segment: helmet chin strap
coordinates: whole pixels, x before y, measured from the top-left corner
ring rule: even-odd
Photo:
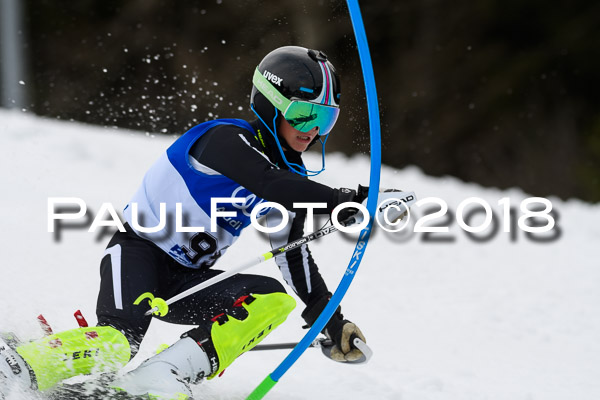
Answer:
[[[316,171],[307,169],[302,165],[294,163],[289,162],[286,157],[277,134],[276,120],[278,115],[278,111],[275,107],[275,115],[273,119],[273,131],[271,128],[262,118],[256,111],[251,103],[251,109],[263,124],[267,128],[274,138],[280,153],[284,162],[288,167],[291,171],[302,176],[309,177],[315,176],[319,174],[325,170],[325,144],[329,135],[326,135],[325,140],[322,140],[319,136],[319,142],[321,143],[322,151],[322,166],[320,170]]]

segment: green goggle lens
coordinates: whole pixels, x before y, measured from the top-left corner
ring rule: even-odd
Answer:
[[[292,101],[282,115],[293,128],[302,132],[307,132],[317,127],[319,128],[319,135],[324,135],[328,134],[336,123],[340,110],[336,107],[328,106],[302,101]]]

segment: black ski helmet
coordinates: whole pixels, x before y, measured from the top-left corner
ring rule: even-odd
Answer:
[[[336,70],[322,51],[313,50],[297,46],[284,46],[276,49],[267,54],[257,67],[258,71],[272,82],[278,91],[289,100],[299,100],[339,107],[340,95],[340,81]],[[254,111],[270,129],[274,129],[273,120],[276,114],[276,108],[253,84],[250,100],[251,107]],[[329,132],[320,132],[321,136]]]

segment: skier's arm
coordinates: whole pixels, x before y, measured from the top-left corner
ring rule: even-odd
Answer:
[[[308,326],[312,326],[327,304],[331,296],[306,243],[301,247],[275,257],[276,262],[280,269],[284,278],[289,285],[306,305],[302,315]],[[338,308],[322,332],[336,344],[332,350],[330,356],[333,360],[342,362],[359,360],[363,355],[359,350],[350,345],[354,334],[366,343],[366,340],[360,329],[341,314],[341,307]],[[304,235],[303,228],[305,220],[305,214],[290,212],[291,221],[285,229],[270,235],[272,248],[299,239]],[[266,226],[277,226],[282,218],[277,209],[266,215]]]
[[[306,305],[308,309],[319,302],[323,298],[330,296],[330,293],[319,271],[308,246],[305,244],[298,248],[276,256],[275,260],[286,282]],[[285,228],[277,232],[271,233],[269,237],[273,248],[280,247],[287,243],[301,238],[304,234],[305,213],[299,213],[289,212],[290,221]],[[265,224],[270,227],[279,225],[281,221],[281,215],[279,211],[274,209],[265,216]]]
[[[316,214],[320,213],[325,214],[329,213],[340,203],[353,200],[355,192],[347,189],[343,190],[335,189],[309,180],[299,175],[284,169],[277,169],[257,148],[252,145],[253,137],[245,129],[231,125],[224,125],[213,129],[202,136],[200,140],[190,149],[190,155],[196,159],[199,163],[235,181],[261,198],[281,204],[289,210],[293,209],[293,202],[319,202],[328,204],[326,209],[315,209]]]

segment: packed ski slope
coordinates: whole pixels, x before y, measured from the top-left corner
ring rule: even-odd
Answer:
[[[560,237],[548,243],[536,243],[517,230],[514,241],[501,228],[482,244],[469,239],[452,218],[433,221],[449,225],[452,242],[433,242],[419,233],[402,238],[377,229],[354,283],[342,304],[345,316],[360,325],[376,355],[367,366],[349,366],[333,363],[314,349],[307,352],[267,397],[274,399],[515,400],[594,400],[600,398],[600,269],[600,206],[551,198],[559,217]],[[0,109],[1,188],[0,209],[2,251],[0,257],[0,330],[12,330],[25,339],[42,336],[35,317],[42,312],[56,331],[77,326],[71,313],[80,308],[90,323],[95,323],[95,301],[99,280],[98,267],[108,236],[100,238],[82,228],[62,231],[60,242],[48,231],[47,197],[80,197],[94,214],[107,201],[119,209],[129,200],[147,168],[175,138],[48,120]],[[420,198],[437,197],[446,201],[453,212],[466,197],[484,198],[498,216],[502,213],[497,201],[508,196],[514,206],[529,195],[517,189],[503,191],[458,181],[453,178],[430,178],[415,168],[400,170],[383,167],[382,186],[415,190]],[[194,388],[199,399],[242,399],[285,357],[286,351],[246,353],[223,376]],[[310,246],[330,287],[335,289],[349,260],[355,242],[336,233]],[[334,186],[354,187],[368,182],[369,159],[330,154],[319,181]],[[217,265],[223,269],[270,249],[267,241],[250,228]],[[128,368],[138,364],[163,343],[171,343],[187,328],[154,321],[141,351]],[[300,306],[267,342],[299,340],[303,334]],[[281,278],[271,262],[251,270]]]

